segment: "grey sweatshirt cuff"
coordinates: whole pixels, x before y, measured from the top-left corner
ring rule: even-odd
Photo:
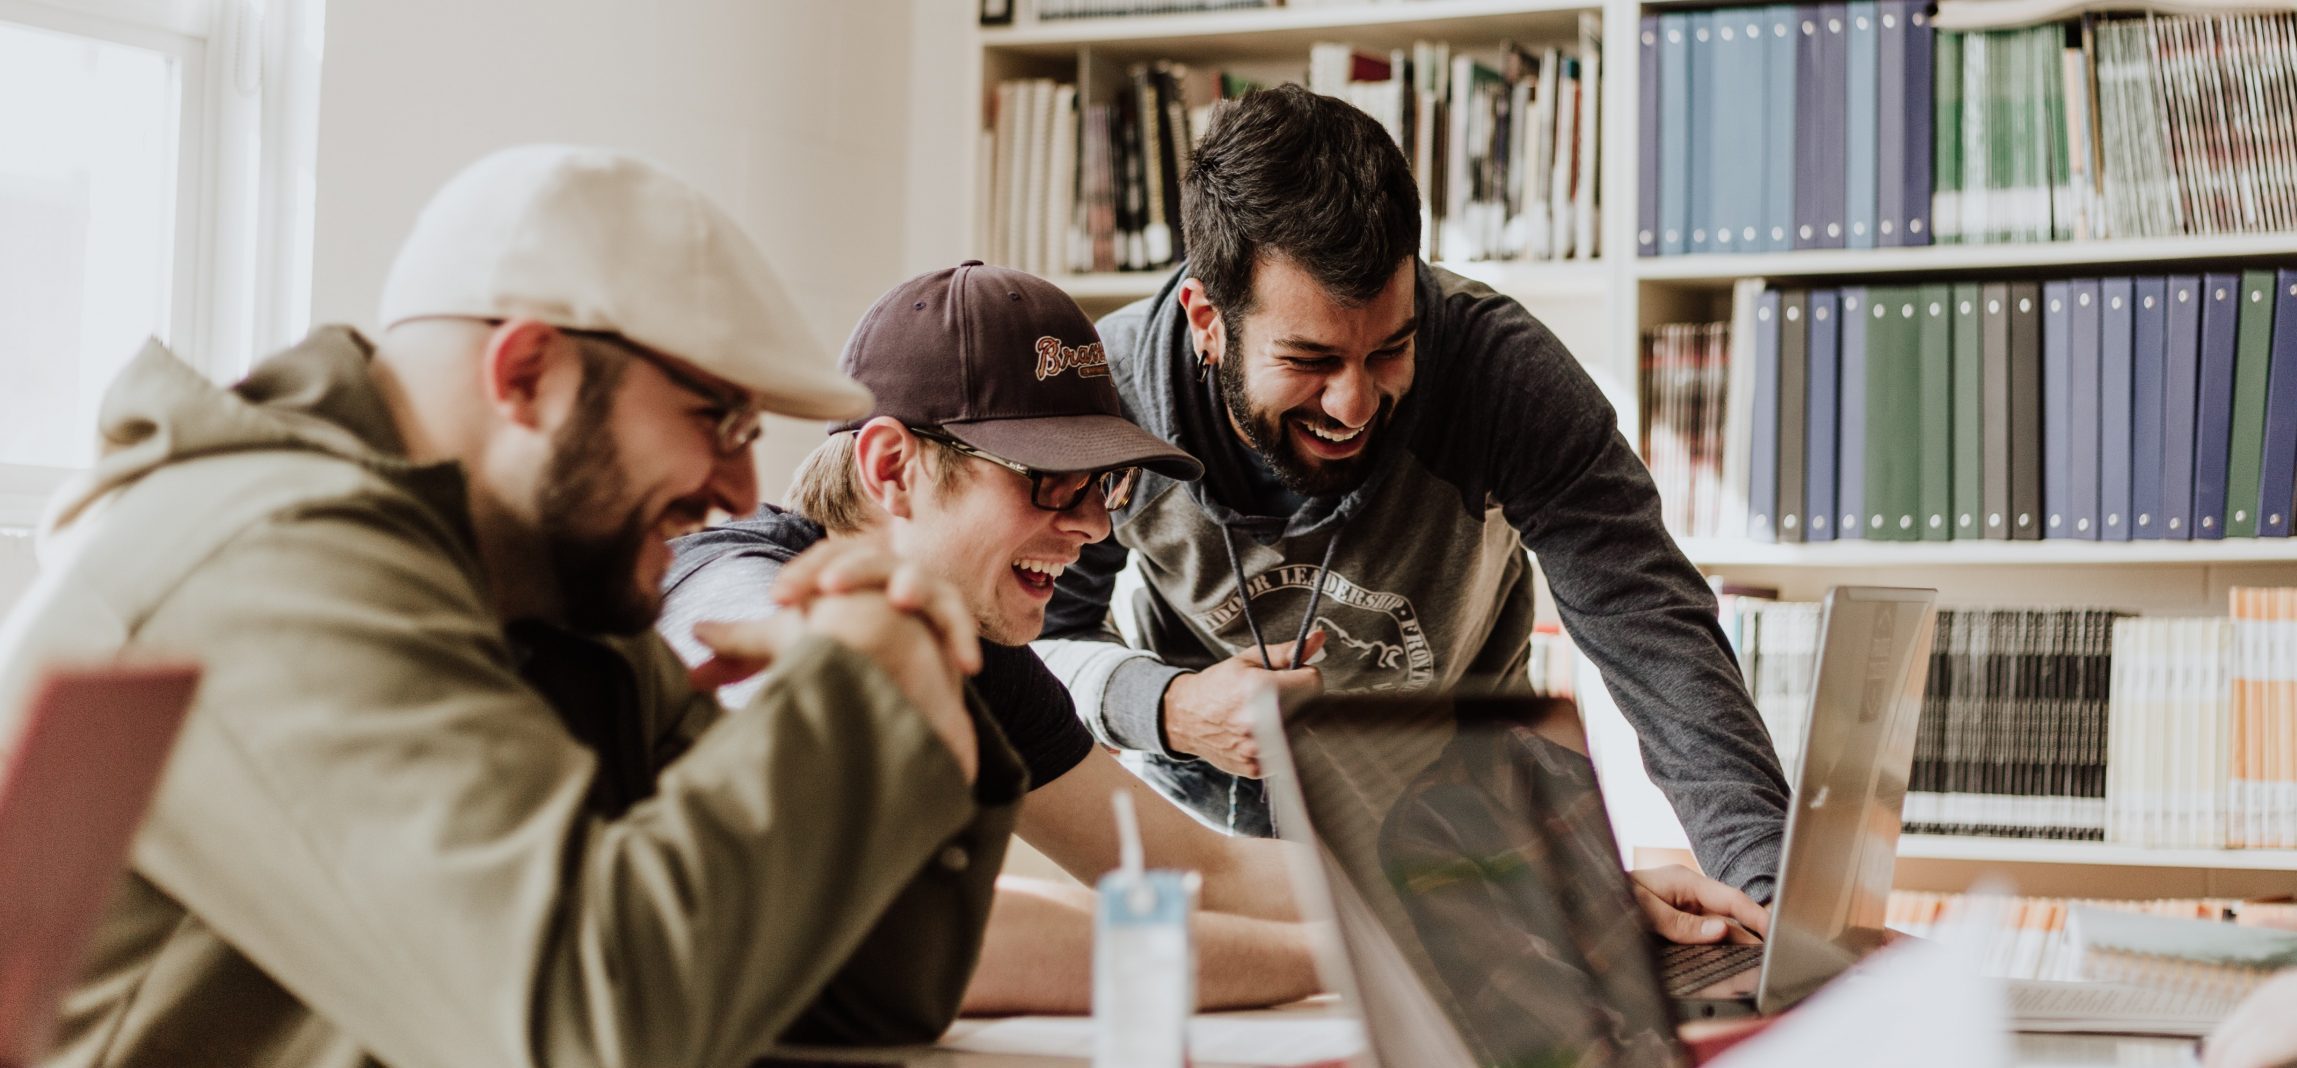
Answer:
[[[1163,731],[1162,710],[1164,694],[1174,678],[1189,672],[1148,657],[1137,657],[1126,661],[1113,670],[1103,691],[1102,720],[1110,740],[1125,749],[1144,751],[1176,760],[1188,760],[1192,757],[1171,751]]]

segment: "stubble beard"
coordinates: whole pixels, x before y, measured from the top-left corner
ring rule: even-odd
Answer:
[[[1214,365],[1217,387],[1232,424],[1288,491],[1306,497],[1327,497],[1342,494],[1361,486],[1370,473],[1376,442],[1367,442],[1363,453],[1342,461],[1316,461],[1302,455],[1284,425],[1286,413],[1264,411],[1255,406],[1245,383],[1242,368],[1242,339],[1239,327],[1226,326],[1226,351],[1230,356]],[[1394,404],[1385,398],[1366,433],[1376,435],[1387,425]]]
[[[627,483],[617,445],[608,426],[614,383],[598,381],[597,368],[585,366],[584,384],[576,402],[576,411],[555,436],[538,505],[544,548],[567,626],[580,633],[629,636],[643,632],[660,616],[660,591],[640,588],[637,568],[652,529],[643,514],[633,510],[617,530],[601,536],[576,533],[600,516],[626,507]]]

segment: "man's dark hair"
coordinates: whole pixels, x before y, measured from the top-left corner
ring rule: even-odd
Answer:
[[[1219,106],[1204,142],[1194,150],[1182,187],[1183,236],[1192,274],[1203,283],[1211,304],[1233,318],[1251,313],[1254,269],[1260,255],[1278,255],[1296,264],[1332,295],[1346,302],[1370,301],[1389,283],[1401,261],[1417,252],[1420,241],[1419,193],[1403,153],[1376,119],[1348,103],[1291,84],[1247,93],[1241,100]]]

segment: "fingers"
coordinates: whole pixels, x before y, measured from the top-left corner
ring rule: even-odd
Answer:
[[[1320,628],[1310,631],[1304,642],[1300,643],[1298,655],[1289,660],[1289,666],[1293,668],[1302,668],[1312,663],[1322,652],[1327,640],[1327,632]]]
[[[1633,871],[1631,875],[1639,891],[1649,893],[1675,909],[1703,916],[1724,918],[1757,935],[1768,935],[1768,911],[1739,890],[1678,865]]]
[[[1644,912],[1652,930],[1666,940],[1681,944],[1708,944],[1723,940],[1729,927],[1722,919],[1685,912],[1638,883],[1635,887],[1637,902]]]
[[[696,667],[689,673],[690,686],[697,692],[711,692],[753,675],[769,666],[767,661],[714,656]]]
[[[770,595],[778,604],[799,604],[822,595],[886,588],[901,565],[896,558],[866,543],[831,540],[818,544],[784,566],[777,576]]]
[[[765,619],[735,622],[707,621],[695,624],[691,634],[713,652],[713,658],[694,669],[690,676],[697,690],[714,689],[746,677],[771,665],[789,644],[795,622],[791,615],[779,614]]]
[[[977,621],[953,587],[932,578],[913,565],[902,565],[891,572],[886,588],[887,601],[898,609],[918,615],[936,634],[951,665],[965,675],[977,674],[982,665]]]

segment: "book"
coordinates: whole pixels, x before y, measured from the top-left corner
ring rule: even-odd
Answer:
[[[1758,299],[1753,330],[1753,367],[1750,418],[1749,488],[1747,538],[1759,541],[1776,541],[1779,494],[1779,474],[1780,350],[1783,295],[1775,290],[1765,290]]]
[[[1870,336],[1882,311],[1865,287],[1847,287],[1840,291],[1836,384],[1837,409],[1833,418],[1835,439],[1835,537],[1840,540],[1869,538],[1868,513],[1869,488],[1868,437],[1879,414],[1872,406],[1876,399],[1870,391]]]
[[[1659,252],[1664,255],[1681,254],[1690,250],[1690,185],[1694,171],[1690,114],[1692,91],[1691,12],[1669,12],[1661,15],[1659,158],[1668,162],[1659,171]]]
[[[2283,269],[2275,278],[2275,306],[2264,433],[2261,448],[2261,482],[2259,536],[2286,537],[2293,531],[2292,512],[2297,503],[2297,429],[2297,270]]]
[[[2013,419],[2012,412],[2009,287],[2003,283],[1988,283],[1981,288],[1980,377],[1982,537],[1999,540],[2011,538],[2011,480]]]
[[[1847,105],[1844,114],[1844,211],[1845,247],[1859,249],[1875,247],[1878,204],[1878,108],[1880,49],[1878,0],[1849,0],[1846,13]]]
[[[2067,462],[2069,485],[2065,499],[2067,536],[2083,540],[2100,540],[2100,523],[2102,365],[2101,324],[2102,320],[2101,283],[2096,279],[2075,279],[2070,288],[2068,364],[2067,372],[2069,396]]]
[[[2222,515],[2225,537],[2247,538],[2257,536],[2260,514],[2265,420],[2275,304],[2273,272],[2264,270],[2243,271],[2236,296],[2238,319],[2227,469],[2227,494]]]
[[[2042,492],[2041,299],[2039,284],[2015,281],[2008,286],[2007,316],[2009,373],[2008,389],[2009,483],[2010,537],[2019,540],[2037,540],[2042,534]]]
[[[1767,31],[1764,63],[1766,106],[1763,117],[1764,147],[1763,251],[1787,251],[1795,247],[1798,133],[1796,119],[1798,84],[1798,48],[1801,22],[1794,4],[1773,4],[1763,9]]]
[[[1954,328],[1953,288],[1945,284],[1922,285],[1915,296],[1920,318],[1917,338],[1919,437],[1916,462],[1919,471],[1916,516],[1921,540],[1950,540],[1954,535],[1954,477],[1957,472],[1955,449]]]
[[[2069,454],[2074,442],[2070,427],[2073,402],[2070,371],[2072,334],[2071,323],[2071,281],[2045,282],[2042,289],[2043,316],[2041,370],[2041,445],[2042,451],[2041,484],[2043,536],[2051,538],[2071,537],[2070,516],[2071,485]]]
[[[1661,39],[1663,18],[1657,14],[1644,14],[1640,19],[1638,33],[1638,102],[1640,109],[1638,153],[1637,255],[1649,257],[1660,253],[1662,170],[1680,165],[1680,159],[1667,160],[1662,156],[1660,107],[1664,89]]]
[[[1805,420],[1804,541],[1832,541],[1838,534],[1837,482],[1840,417],[1840,357],[1843,292],[1835,290],[1812,290],[1808,302],[1808,345],[1804,414]]]
[[[1984,538],[1986,528],[1983,489],[1986,480],[1984,454],[1987,423],[1983,414],[1984,378],[1981,333],[1983,303],[1977,283],[1959,282],[1952,285],[1952,412],[1950,422],[1953,454],[1951,488],[1953,502],[1950,520],[1954,540]]]
[[[2194,423],[2191,523],[2194,537],[2211,540],[2224,538],[2233,407],[2233,393],[2240,309],[2243,303],[2241,279],[2237,274],[2205,274],[2201,289],[2201,327]]]
[[[2165,536],[2167,516],[2164,511],[2165,461],[2165,409],[2167,385],[2169,280],[2159,276],[2137,278],[2134,285],[2135,307],[2132,325],[2131,519],[2132,537],[2156,541]]]
[[[2100,284],[2099,403],[2099,538],[2124,542],[2132,538],[2134,380],[2133,351],[2136,286],[2132,278],[2107,278]]]
[[[1802,542],[1807,539],[1803,521],[1808,463],[1806,409],[1808,392],[1811,292],[1797,289],[1783,292],[1778,376],[1777,539],[1783,542]]]

